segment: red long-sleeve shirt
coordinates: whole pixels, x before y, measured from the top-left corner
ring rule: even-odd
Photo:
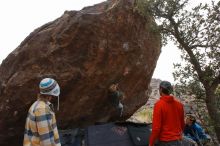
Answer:
[[[175,100],[173,96],[161,96],[159,101],[154,105],[152,132],[150,138],[150,146],[153,146],[157,138],[160,141],[169,141],[178,140],[182,138],[182,135],[184,127],[184,113],[183,106],[179,101]]]

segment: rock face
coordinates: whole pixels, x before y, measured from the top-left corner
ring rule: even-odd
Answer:
[[[126,119],[132,115],[137,109],[147,102],[148,97],[147,93],[149,84],[160,53],[161,45],[160,35],[151,29],[156,25],[151,16],[147,17],[140,14],[136,8],[134,0],[110,0],[90,7],[86,7],[80,11],[67,11],[59,18],[52,22],[46,24],[35,30],[5,59],[0,67],[0,145],[15,146],[22,144],[25,121],[28,109],[32,103],[36,100],[38,92],[38,85],[43,76],[52,76],[56,78],[61,87],[60,106],[60,111],[56,113],[59,128],[85,126],[100,121],[111,121],[118,119],[117,115],[112,106],[109,105],[106,93],[109,86],[112,82],[117,82],[120,88],[125,94],[125,99],[122,101],[125,105],[125,110],[121,120]]]

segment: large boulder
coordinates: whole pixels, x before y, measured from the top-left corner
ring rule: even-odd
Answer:
[[[117,114],[109,104],[106,92],[110,84],[114,82],[118,83],[120,88],[125,94],[125,98],[123,102],[125,105],[125,110],[120,120],[124,120],[128,118],[140,107],[148,101],[148,87],[161,50],[161,41],[160,34],[155,31],[156,24],[152,16],[142,15],[139,11],[134,0],[108,0],[108,1],[95,5],[91,7],[87,7],[79,11],[67,11],[59,18],[40,27],[32,32],[3,62],[0,67],[0,145],[14,146],[21,145],[23,138],[24,127],[28,109],[32,103],[36,100],[38,92],[38,85],[43,76],[53,76],[61,86],[60,109],[56,114],[59,128],[64,128],[82,126],[86,126],[99,121],[110,121],[118,120]]]

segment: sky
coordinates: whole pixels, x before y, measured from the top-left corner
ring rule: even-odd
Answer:
[[[33,30],[41,26],[46,23],[54,20],[59,17],[63,14],[65,10],[79,10],[86,6],[94,5],[101,2],[105,0],[0,0],[0,16],[1,20],[0,27],[0,63],[6,58],[8,54],[14,50]],[[167,44],[169,45],[162,47],[162,52],[157,63],[153,76],[153,78],[158,78],[162,80],[166,80],[174,82],[172,74],[173,70],[174,71],[173,67],[173,63],[179,62],[181,61],[180,56],[180,51],[171,43]]]

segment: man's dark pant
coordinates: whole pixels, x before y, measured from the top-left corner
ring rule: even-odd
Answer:
[[[182,141],[180,140],[176,140],[174,141],[170,141],[166,142],[160,141],[158,146],[182,146]]]

